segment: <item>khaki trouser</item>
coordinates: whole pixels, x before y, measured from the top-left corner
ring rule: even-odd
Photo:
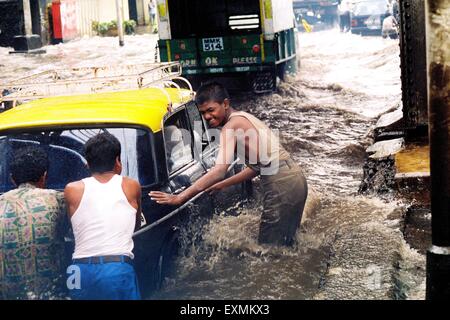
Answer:
[[[278,173],[271,175],[261,175],[263,191],[263,214],[262,212],[259,234],[259,243],[263,243],[281,245],[292,245],[294,241],[296,232],[300,224],[308,192],[307,183],[305,178],[299,166],[290,159],[281,161]]]

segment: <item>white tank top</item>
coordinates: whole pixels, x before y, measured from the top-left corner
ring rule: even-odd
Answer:
[[[114,175],[108,183],[101,183],[92,177],[81,180],[84,182],[84,192],[78,208],[71,218],[71,222],[75,239],[75,251],[73,255],[73,259],[97,256],[112,255],[126,255],[134,259],[132,234],[133,236],[136,220],[136,210],[128,201],[122,189],[122,176],[118,175]]]

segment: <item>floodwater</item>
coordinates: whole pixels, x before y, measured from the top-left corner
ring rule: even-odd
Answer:
[[[189,249],[177,264],[178,275],[168,281],[165,288],[151,298],[158,299],[421,299],[424,294],[424,259],[404,241],[401,231],[401,217],[409,204],[390,195],[382,197],[358,195],[357,191],[362,179],[362,168],[365,158],[365,148],[371,144],[371,130],[380,115],[398,107],[401,97],[399,46],[396,40],[341,34],[336,30],[299,35],[301,67],[299,74],[282,84],[277,93],[263,96],[241,95],[232,99],[232,105],[241,110],[249,111],[279,131],[284,146],[302,167],[306,175],[311,190],[308,215],[303,218],[301,230],[297,234],[298,244],[293,249],[259,246],[256,242],[261,209],[257,191],[256,201],[236,210],[238,214],[220,213],[202,230],[203,242]]]
[[[147,299],[420,299],[424,299],[425,260],[403,240],[401,218],[409,204],[391,194],[382,196],[357,194],[362,178],[366,147],[370,145],[372,128],[380,115],[397,107],[401,99],[399,50],[398,41],[379,37],[363,37],[332,30],[299,35],[301,64],[298,75],[281,84],[277,93],[266,95],[240,94],[232,98],[232,103],[237,109],[249,111],[279,131],[282,143],[304,170],[311,190],[308,201],[308,212],[297,235],[298,244],[292,249],[258,245],[256,241],[261,210],[258,191],[259,183],[255,180],[255,199],[224,212],[217,212],[209,223],[194,232],[201,235],[201,240],[184,247],[177,261],[175,274],[166,280],[165,287]],[[47,53],[43,55],[7,55],[8,49],[0,47],[0,82],[27,74],[57,67],[67,67],[129,63],[154,62],[156,37],[152,35],[125,36],[125,47],[119,47],[117,38],[87,38],[65,44],[46,47]]]

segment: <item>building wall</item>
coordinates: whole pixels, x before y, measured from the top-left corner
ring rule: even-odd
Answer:
[[[71,40],[77,38],[79,34],[79,30],[77,22],[77,0],[61,0],[60,3],[61,21],[62,27],[63,41]]]
[[[148,25],[150,20],[149,17],[150,16],[149,11],[149,4],[150,0],[128,0],[129,8],[129,12],[131,13],[132,11],[131,6],[134,5],[136,7],[137,19],[134,19],[137,25]],[[130,15],[130,19],[133,19],[131,16]]]
[[[63,31],[63,39],[66,41],[79,37],[95,35],[92,29],[92,21],[109,22],[112,20],[117,20],[116,0],[60,0],[61,16]],[[24,22],[23,15],[22,0],[0,0],[0,46],[12,46],[12,40],[15,35],[24,34],[23,26]],[[44,45],[49,42],[48,35],[50,26],[46,9],[47,5],[58,0],[30,0],[30,4],[37,8],[33,18],[33,32],[40,35]],[[138,18],[143,21],[148,20],[148,0],[137,0]],[[122,0],[123,16],[123,20],[129,20],[129,13],[128,0]]]
[[[102,22],[108,22],[112,20],[117,20],[117,13],[116,9],[115,0],[97,0],[91,2],[97,2],[97,4],[99,12],[99,21]],[[122,4],[123,12],[123,19],[125,20],[129,20],[129,14],[128,1],[126,0],[121,0]]]
[[[116,1],[114,0],[76,0],[77,2],[76,8],[77,22],[78,35],[82,37],[85,36],[94,36],[95,34],[92,30],[92,21],[105,22],[109,22],[112,20],[117,20]],[[129,15],[128,0],[122,0],[123,18],[125,20],[129,20]]]
[[[99,7],[97,1],[87,0],[77,0],[77,24],[79,36],[94,36],[94,32],[92,30],[92,21],[100,21],[99,16]]]
[[[140,25],[148,25],[149,23],[149,10],[148,5],[150,0],[135,0],[136,2],[137,7],[138,19],[137,23]]]
[[[137,14],[138,18],[137,21],[136,21],[138,25],[143,25],[145,22],[144,17],[144,13],[143,0],[133,0],[136,2]]]

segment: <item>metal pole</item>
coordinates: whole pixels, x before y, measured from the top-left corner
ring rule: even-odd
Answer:
[[[23,5],[24,19],[25,35],[32,35],[32,20],[31,15],[30,0],[23,0]]]
[[[120,46],[124,46],[124,40],[123,21],[123,13],[122,0],[116,0],[117,18],[117,24],[119,40],[119,44]]]
[[[430,145],[431,195],[432,227],[432,245],[427,254],[427,276],[426,299],[435,300],[450,300],[450,140],[450,31],[448,25],[450,18],[450,2],[446,0],[426,0],[427,30],[426,34],[427,50],[428,96],[429,133]]]

